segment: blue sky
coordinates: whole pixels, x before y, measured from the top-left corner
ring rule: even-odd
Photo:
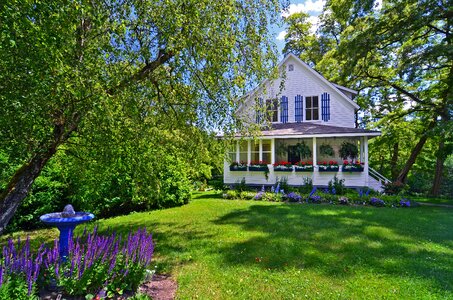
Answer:
[[[317,28],[318,18],[326,1],[324,0],[291,0],[290,5],[286,11],[282,12],[281,16],[285,17],[291,14],[302,11],[308,13],[310,16],[310,21],[313,25],[314,32]],[[276,44],[280,53],[284,46],[284,36],[286,32],[286,29],[284,25],[278,26],[276,25],[271,28],[271,30],[274,35]]]

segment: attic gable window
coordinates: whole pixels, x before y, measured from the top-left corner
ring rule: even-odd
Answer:
[[[315,120],[319,120],[319,100],[318,96],[308,96],[310,97],[306,97],[306,120],[308,121]]]
[[[269,99],[267,100],[266,101],[266,114],[268,122],[278,122],[278,103],[277,99]]]
[[[288,67],[288,71],[294,71],[294,65],[293,64],[289,64]]]

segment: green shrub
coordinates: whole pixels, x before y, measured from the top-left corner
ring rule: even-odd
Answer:
[[[328,189],[330,193],[331,192],[337,195],[344,195],[345,191],[346,193],[346,188],[344,184],[345,179],[341,179],[341,181],[335,174],[333,178],[333,179],[329,181],[328,185]]]
[[[283,195],[281,193],[265,192],[262,197],[261,199],[264,201],[275,202],[282,202],[283,200]]]
[[[384,191],[385,194],[390,195],[397,195],[404,194],[408,188],[405,184],[397,182],[390,182],[383,185]]]
[[[284,176],[279,179],[277,179],[277,184],[281,185],[280,186],[280,191],[282,191],[282,189],[285,193],[289,193],[291,191],[291,187],[288,184],[288,178],[285,176]]]
[[[224,183],[223,179],[215,179],[208,181],[208,185],[212,187],[213,189],[218,191],[222,191],[226,190],[227,187],[226,186]]]
[[[251,190],[250,189],[250,188],[251,187],[247,186],[245,178],[241,178],[243,179],[241,181],[237,181],[235,187],[236,190],[240,192],[247,191]]]
[[[241,191],[243,192],[239,192],[239,198],[243,200],[253,200],[256,194],[256,192],[248,191]]]
[[[311,192],[313,188],[313,186],[312,179],[308,177],[304,177],[303,180],[303,185],[299,186],[298,191],[299,193],[303,194],[307,194]]]
[[[224,194],[223,192],[223,197],[224,199],[228,199],[232,200],[233,199],[237,199],[239,198],[238,193],[236,190],[227,190],[227,192],[226,190]]]
[[[187,174],[183,164],[179,164],[167,164],[166,167],[162,168],[159,173],[158,189],[156,197],[156,201],[157,207],[162,208],[180,206],[188,203],[191,198],[191,185]]]

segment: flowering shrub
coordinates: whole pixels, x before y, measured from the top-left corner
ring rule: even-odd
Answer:
[[[265,193],[264,191],[259,191],[254,197],[253,199],[256,200],[262,200],[263,196]]]
[[[409,199],[403,198],[402,198],[399,203],[401,207],[411,207],[411,201]]]
[[[372,206],[382,207],[385,206],[385,202],[381,199],[373,197],[372,197],[369,202]]]
[[[290,202],[300,202],[302,199],[301,195],[298,195],[300,194],[293,192],[291,192],[285,196],[286,200]]]
[[[151,263],[154,247],[151,234],[147,233],[145,229],[140,229],[123,240],[114,233],[108,236],[99,236],[95,227],[94,233],[85,233],[74,241],[70,240],[69,249],[69,256],[66,261],[62,262],[59,256],[58,241],[55,241],[53,248],[46,248],[43,243],[35,255],[30,250],[28,240],[22,248],[19,240],[16,248],[11,240],[3,249],[2,256],[0,260],[0,296],[7,295],[13,284],[13,294],[16,295],[10,299],[17,299],[17,282],[22,284],[21,290],[26,290],[29,298],[35,298],[34,293],[41,288],[58,287],[64,294],[74,296],[95,295],[113,297],[118,294],[122,294],[124,290],[135,291],[140,283],[144,280],[147,271],[146,267]]]
[[[260,198],[264,201],[275,202],[281,202],[283,199],[283,195],[281,193],[265,192],[262,196],[262,198]]]
[[[17,248],[11,238],[7,245],[3,247],[2,255],[0,258],[0,299],[39,299],[33,295],[37,289],[35,284],[39,274],[43,258],[46,252],[42,245],[34,256],[30,249],[29,237],[23,244],[18,237]]]
[[[341,205],[348,205],[349,203],[349,199],[347,197],[343,196],[338,199],[338,203]]]
[[[317,203],[317,204],[321,203],[322,199],[321,196],[317,195],[314,195],[310,196],[310,201],[313,203]]]

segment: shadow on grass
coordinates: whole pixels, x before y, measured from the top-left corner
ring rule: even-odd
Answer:
[[[202,199],[223,199],[221,191],[210,191],[208,192],[197,192],[193,194],[193,200]]]
[[[125,223],[115,222],[115,219],[99,220],[86,226],[87,230],[92,230],[97,225],[99,233],[107,235],[115,232],[124,237],[140,228],[146,228],[149,233],[152,233],[154,245],[154,257],[153,261],[157,264],[157,273],[172,273],[173,268],[193,262],[191,250],[193,248],[192,243],[201,244],[197,247],[203,247],[204,244],[208,243],[212,236],[201,230],[194,230],[190,224],[182,224],[179,222],[157,222],[151,221],[147,218],[138,218],[133,221]],[[84,226],[76,230],[75,235],[79,235],[84,231]]]
[[[380,209],[370,208],[294,205],[270,206],[254,205],[245,210],[237,211],[224,215],[213,223],[217,225],[237,225],[243,230],[255,235],[244,241],[230,243],[220,250],[223,255],[223,260],[226,265],[242,265],[259,266],[266,269],[282,270],[288,267],[307,269],[311,268],[328,276],[343,278],[358,274],[384,274],[392,276],[397,280],[408,277],[425,278],[431,280],[436,287],[443,290],[453,290],[453,253],[451,249],[453,244],[453,216],[445,211],[420,209]]]

